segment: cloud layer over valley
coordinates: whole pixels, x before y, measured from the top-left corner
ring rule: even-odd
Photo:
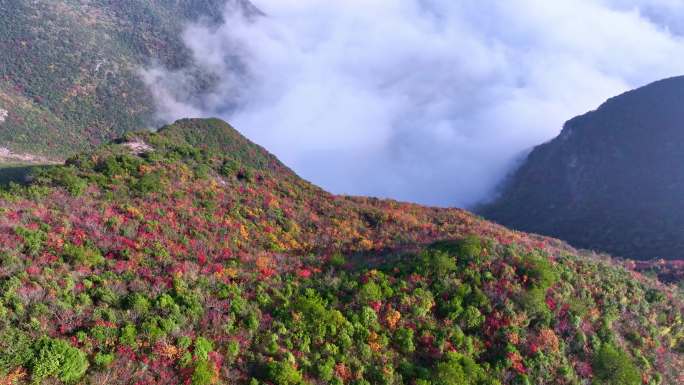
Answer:
[[[245,17],[231,5],[227,7],[225,24],[220,26],[188,25],[184,38],[199,68],[212,76],[204,80],[212,85],[212,92],[201,95],[194,93],[197,76],[187,72],[170,72],[158,67],[147,68],[142,74],[158,100],[160,118],[169,121],[183,117],[217,116],[224,118],[251,139],[267,148],[302,176],[333,192],[386,197],[444,206],[469,206],[491,195],[500,180],[528,148],[556,136],[567,119],[596,107],[608,97],[661,78],[684,74],[683,5],[678,1],[563,0],[545,1],[521,0],[460,0],[254,0],[265,16]]]

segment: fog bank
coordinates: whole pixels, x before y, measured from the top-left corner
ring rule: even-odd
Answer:
[[[154,93],[162,119],[215,116],[226,119],[249,138],[262,145],[305,178],[335,193],[381,196],[441,206],[469,206],[490,196],[517,157],[531,147],[557,135],[566,119],[595,108],[608,97],[661,78],[684,73],[684,44],[682,40],[684,7],[679,1],[562,0],[546,1],[518,0],[503,1],[407,0],[254,0],[265,16],[247,17],[230,4],[226,8],[225,24],[217,28],[203,25],[189,25],[183,37],[201,71],[211,74],[212,92],[195,95],[196,72],[171,72],[155,66],[145,69],[142,75]]]

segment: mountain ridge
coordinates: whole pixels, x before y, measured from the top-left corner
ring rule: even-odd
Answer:
[[[684,175],[678,165],[684,163],[684,154],[679,150],[684,143],[684,136],[680,123],[684,117],[680,111],[684,98],[684,77],[676,77],[657,82],[610,99],[596,110],[569,120],[558,137],[535,148],[505,183],[499,198],[477,210],[484,216],[514,228],[560,237],[579,247],[599,249],[621,256],[642,259],[662,258],[675,259],[684,257],[684,241],[678,233],[679,229],[684,229],[684,220],[676,214],[684,208],[677,198],[680,191],[684,192]]]

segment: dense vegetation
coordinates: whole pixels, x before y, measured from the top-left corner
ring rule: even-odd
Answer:
[[[131,133],[114,143],[70,159],[66,165],[38,170],[31,185],[8,187],[0,199],[0,384],[75,383],[106,384],[376,384],[456,385],[531,384],[675,384],[684,380],[684,333],[682,298],[671,288],[608,261],[584,255],[556,240],[510,231],[458,209],[434,209],[392,201],[334,196],[302,180],[264,150],[244,139],[228,125],[216,120],[183,120],[154,133]]]
[[[46,155],[59,158],[119,136],[122,132],[143,127],[152,121],[154,105],[151,96],[137,73],[142,67],[155,61],[171,69],[192,67],[192,59],[180,40],[184,23],[201,19],[213,22],[220,21],[226,0],[135,0],[131,1],[89,0],[37,1],[21,0],[1,0],[0,5],[0,111],[0,142],[2,147],[8,147],[15,151]],[[209,86],[199,75],[195,83],[199,90]]]
[[[644,260],[660,258],[669,259],[684,259],[684,221],[681,214],[684,210],[684,168],[678,166],[684,163],[684,132],[681,125],[684,115],[681,103],[684,98],[684,76],[657,82],[608,100],[596,110],[568,121],[559,137],[535,148],[505,185],[499,198],[479,211],[486,217],[513,228],[561,238],[578,247],[600,250],[621,257]],[[684,270],[672,275],[684,276]]]

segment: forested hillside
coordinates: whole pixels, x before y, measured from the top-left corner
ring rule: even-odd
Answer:
[[[217,22],[221,20],[226,1],[250,4],[241,0],[136,0],[128,1],[94,0],[33,1],[25,0],[0,0],[0,145],[16,152],[38,154],[62,159],[68,155],[112,139],[129,130],[149,126],[153,122],[154,108],[151,96],[142,81],[139,72],[144,66],[156,62],[170,69],[192,66],[192,60],[181,39],[184,24],[192,21]],[[207,81],[199,72],[195,83],[198,90],[207,88]]]
[[[0,384],[279,384],[415,384],[419,385],[506,384],[676,384],[684,381],[684,333],[682,298],[674,289],[628,270],[612,260],[580,253],[559,241],[509,230],[461,210],[428,208],[394,201],[332,195],[301,179],[271,155],[219,120],[183,120],[154,132],[130,133],[110,144],[69,159],[66,165],[36,170],[31,184],[6,188],[0,199]]]

